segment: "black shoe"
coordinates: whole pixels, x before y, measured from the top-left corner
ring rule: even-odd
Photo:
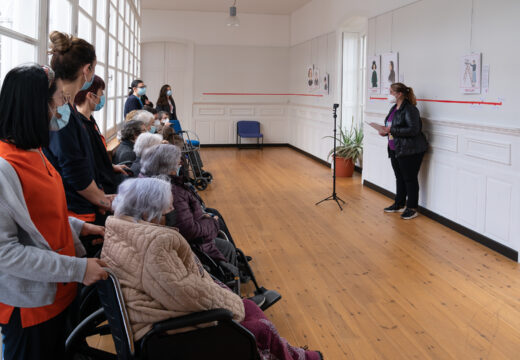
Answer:
[[[406,209],[405,208],[404,206],[400,206],[395,203],[390,206],[384,209],[384,212],[389,213],[402,212]]]
[[[258,307],[261,307],[265,302],[265,296],[261,295],[256,295],[252,297],[248,298],[248,300],[250,300],[254,302]]]
[[[410,208],[406,208],[402,214],[401,217],[402,219],[407,220],[412,219],[418,216],[418,214],[416,210]]]

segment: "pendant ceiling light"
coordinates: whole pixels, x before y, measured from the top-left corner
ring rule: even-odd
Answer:
[[[227,26],[232,27],[238,27],[240,24],[240,22],[237,16],[236,1],[237,0],[235,0],[233,6],[230,7],[228,20],[227,21]]]

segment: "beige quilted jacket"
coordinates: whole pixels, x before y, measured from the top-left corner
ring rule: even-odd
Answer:
[[[170,318],[210,309],[221,308],[230,310],[234,315],[235,320],[242,321],[244,317],[244,307],[240,297],[215,283],[196,258],[186,240],[175,229],[140,221],[136,223],[131,217],[109,217],[106,222],[105,239],[101,257],[115,273],[120,281],[135,339],[141,339],[151,328],[153,323]]]

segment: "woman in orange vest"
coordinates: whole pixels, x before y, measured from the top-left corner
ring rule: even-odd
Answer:
[[[51,68],[36,66],[15,67],[5,77],[0,94],[0,321],[4,345],[4,359],[60,359],[64,356],[67,310],[77,294],[77,282],[89,285],[108,276],[102,268],[105,264],[98,259],[78,258],[86,252],[79,240],[79,235],[95,235],[104,236],[104,228],[69,217],[62,179],[59,174],[43,154],[41,148],[49,144],[49,128],[56,127],[56,108],[64,103],[61,81],[55,79]]]

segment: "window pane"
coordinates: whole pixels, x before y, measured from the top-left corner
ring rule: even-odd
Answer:
[[[130,7],[128,1],[129,0],[125,0],[125,21],[128,25],[130,18]]]
[[[120,123],[124,120],[123,117],[123,99],[121,98],[117,98],[116,103],[116,111],[115,124],[112,124],[112,126],[118,123]]]
[[[93,10],[92,9],[92,0],[79,0],[79,5],[88,13],[92,14]]]
[[[119,22],[118,25],[118,40],[122,42],[124,41],[124,25],[123,18],[121,17],[119,17],[117,18]]]
[[[109,65],[112,66],[116,66],[117,51],[116,42],[114,38],[110,36],[109,39],[109,50],[108,48],[109,56]]]
[[[94,116],[100,131],[103,135],[105,135],[104,126],[105,122],[104,115],[105,117],[106,104],[102,109],[94,113]]]
[[[36,61],[36,46],[22,42],[9,37],[0,35],[0,82],[2,82],[6,74],[13,68],[21,64],[31,62],[31,63]]]
[[[115,95],[115,70],[111,68],[109,68],[108,73],[108,77],[107,81],[108,85],[108,96],[109,98],[113,98]]]
[[[97,0],[96,18],[97,22],[103,26],[104,27],[106,27],[106,0]]]
[[[115,100],[113,99],[109,100],[108,99],[107,106],[107,110],[106,108],[107,114],[107,126],[106,124],[107,134],[109,129],[113,128],[114,124],[114,120]]]
[[[1,0],[0,17],[0,26],[16,31],[34,38],[38,38],[38,24],[39,2],[36,0],[26,0],[22,1],[18,0]]]
[[[129,56],[129,54],[127,50],[125,48],[124,53],[124,63],[123,70],[126,72],[128,72]]]
[[[129,27],[127,26],[125,26],[125,39],[124,46],[128,48],[129,46],[130,36]]]
[[[116,89],[117,89],[116,96],[121,96],[125,95],[125,86],[123,83],[122,72],[120,71],[117,72],[117,76]]]
[[[110,9],[110,13],[109,24],[110,22],[109,30],[110,34],[116,36],[117,30],[117,19],[116,10],[111,4]]]
[[[98,26],[97,25],[96,32],[96,46],[95,44],[96,50],[96,54],[99,62],[100,61],[106,63],[105,54],[105,38],[106,34],[104,30]]]
[[[117,53],[117,67],[118,69],[122,69],[123,67],[123,46],[120,44],[118,44]]]
[[[65,0],[50,0],[49,15],[49,33],[56,30],[61,31],[67,33],[71,33],[71,6],[69,2]]]
[[[96,70],[95,71],[97,76],[101,77],[105,82],[105,86],[106,86],[105,71],[105,66],[101,64],[98,62],[96,66]],[[105,91],[106,93],[106,88]]]
[[[78,37],[83,39],[89,42],[92,42],[92,21],[86,16],[81,12],[79,12],[78,23]]]

